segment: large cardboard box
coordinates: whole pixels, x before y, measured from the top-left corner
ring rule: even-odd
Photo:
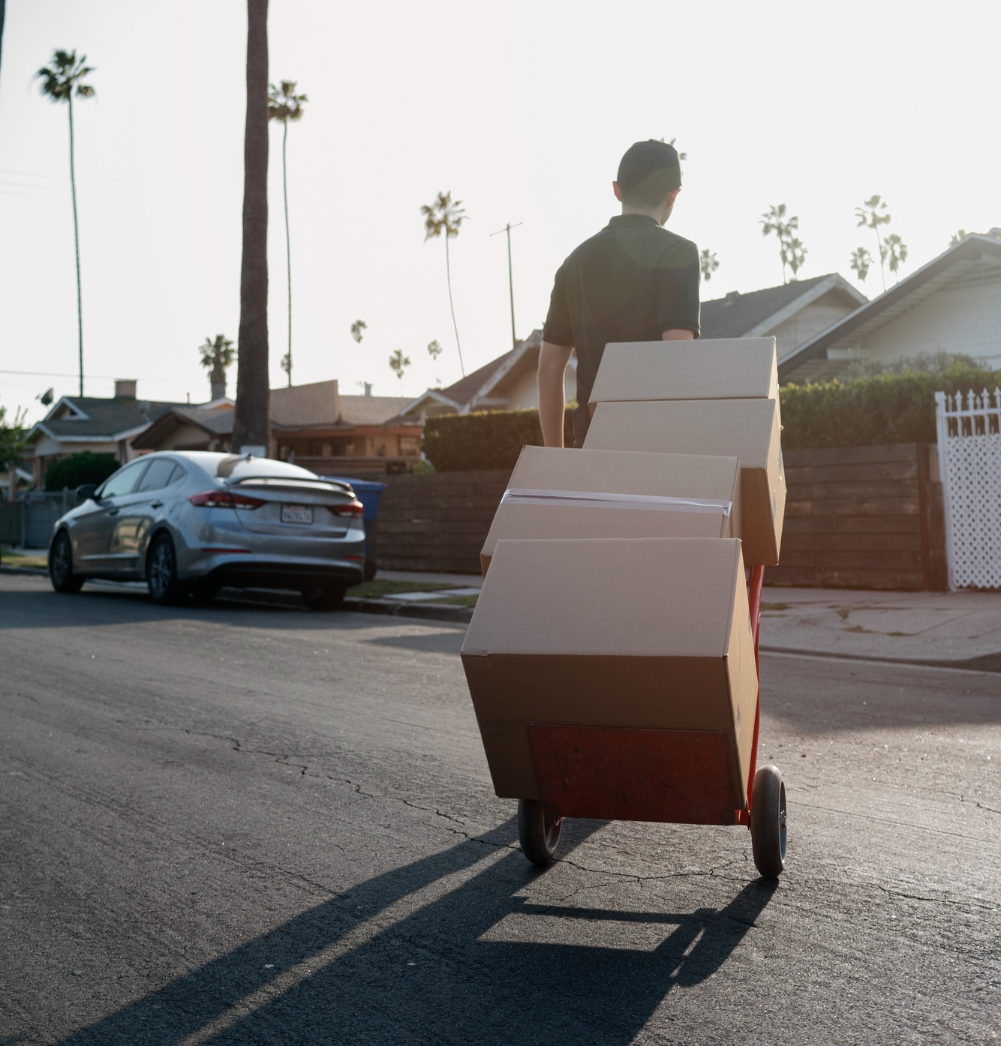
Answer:
[[[481,552],[481,565],[485,575],[498,539],[540,538],[739,537],[741,475],[737,457],[664,454],[621,451],[561,449],[526,446],[522,451]]]
[[[736,399],[687,401],[617,402],[599,404],[585,439],[585,449],[624,450],[686,454],[735,455],[740,459],[742,473],[741,494],[741,534],[746,565],[778,565],[786,496],[786,483],[782,459],[777,401],[769,399]]]
[[[757,696],[757,680],[741,544],[735,539],[668,539],[501,540],[498,544],[462,648],[461,655],[495,790],[500,797],[547,799],[568,815],[630,817],[634,819],[734,823],[734,811],[745,808]],[[576,773],[567,763],[584,757],[586,774]]]
[[[599,402],[703,399],[737,399],[758,398],[779,400],[775,337],[688,341],[611,343],[605,347],[590,399],[592,416]]]

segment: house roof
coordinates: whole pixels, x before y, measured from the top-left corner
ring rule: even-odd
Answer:
[[[406,409],[412,401],[410,397],[350,395],[341,395],[339,399],[340,403],[340,421],[346,425],[361,426],[382,425],[392,420],[397,423],[396,419],[404,415]]]
[[[235,412],[234,406],[227,404],[215,406],[174,406],[162,414],[132,440],[132,446],[137,449],[155,449],[165,437],[184,425],[189,424],[201,429],[209,436],[227,436],[232,434]]]
[[[1001,237],[992,235],[970,234],[882,294],[866,303],[789,354],[779,363],[779,379],[786,380],[798,368],[812,360],[824,358],[828,349],[856,346],[875,330],[897,318],[923,300],[950,285],[988,267],[1001,272]]]
[[[765,334],[796,312],[831,290],[842,290],[859,303],[866,302],[865,296],[837,273],[833,273],[746,293],[731,292],[724,297],[703,302],[701,306],[701,337],[706,338],[731,338]]]
[[[28,434],[30,440],[38,431],[57,441],[85,441],[116,440],[142,429],[177,405],[173,403],[120,398],[62,397],[50,410],[44,419],[32,427]]]

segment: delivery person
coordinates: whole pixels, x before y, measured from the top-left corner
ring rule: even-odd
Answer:
[[[567,365],[575,349],[577,356],[577,408],[573,414],[575,446],[581,448],[590,420],[588,401],[606,343],[617,342],[695,339],[699,334],[699,257],[697,245],[664,229],[681,187],[680,159],[672,145],[652,139],[632,145],[622,158],[612,190],[622,205],[622,214],[611,218],[609,225],[576,248],[558,270],[543,334],[538,373],[540,418],[545,447],[563,447],[564,383]]]

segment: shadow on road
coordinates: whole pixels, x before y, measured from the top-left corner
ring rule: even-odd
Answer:
[[[255,1043],[499,1043],[557,1041],[629,1044],[674,987],[698,984],[723,966],[777,889],[760,881],[747,885],[723,908],[680,913],[619,912],[526,903],[523,893],[538,875],[513,846],[516,829],[510,820],[494,830],[369,881],[301,915],[64,1040],[63,1046],[175,1046],[190,1037],[215,1046]],[[588,942],[589,932],[612,920],[620,924],[652,924],[674,928],[657,932],[665,938],[652,949],[640,951]],[[459,886],[391,922],[384,914],[387,907],[451,874],[471,873]],[[558,941],[537,943],[505,938],[501,922],[511,917],[531,934],[534,924],[544,924]],[[575,822],[567,854],[601,826],[601,822]],[[320,954],[355,930],[358,944],[333,957]],[[572,932],[551,931],[561,920],[574,920]],[[378,928],[366,935],[364,925],[375,918]],[[478,873],[473,867],[486,859],[490,862]],[[291,971],[291,982],[273,983]]]

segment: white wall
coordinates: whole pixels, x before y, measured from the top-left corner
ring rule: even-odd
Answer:
[[[1001,275],[993,279],[951,286],[940,291],[916,305],[907,313],[869,335],[862,346],[874,358],[892,359],[943,350],[952,353],[962,353],[985,359],[995,368],[1001,367]]]
[[[836,291],[830,291],[767,333],[775,335],[777,344],[777,356],[780,361],[794,350],[855,310],[857,304],[848,302],[843,294]]]

